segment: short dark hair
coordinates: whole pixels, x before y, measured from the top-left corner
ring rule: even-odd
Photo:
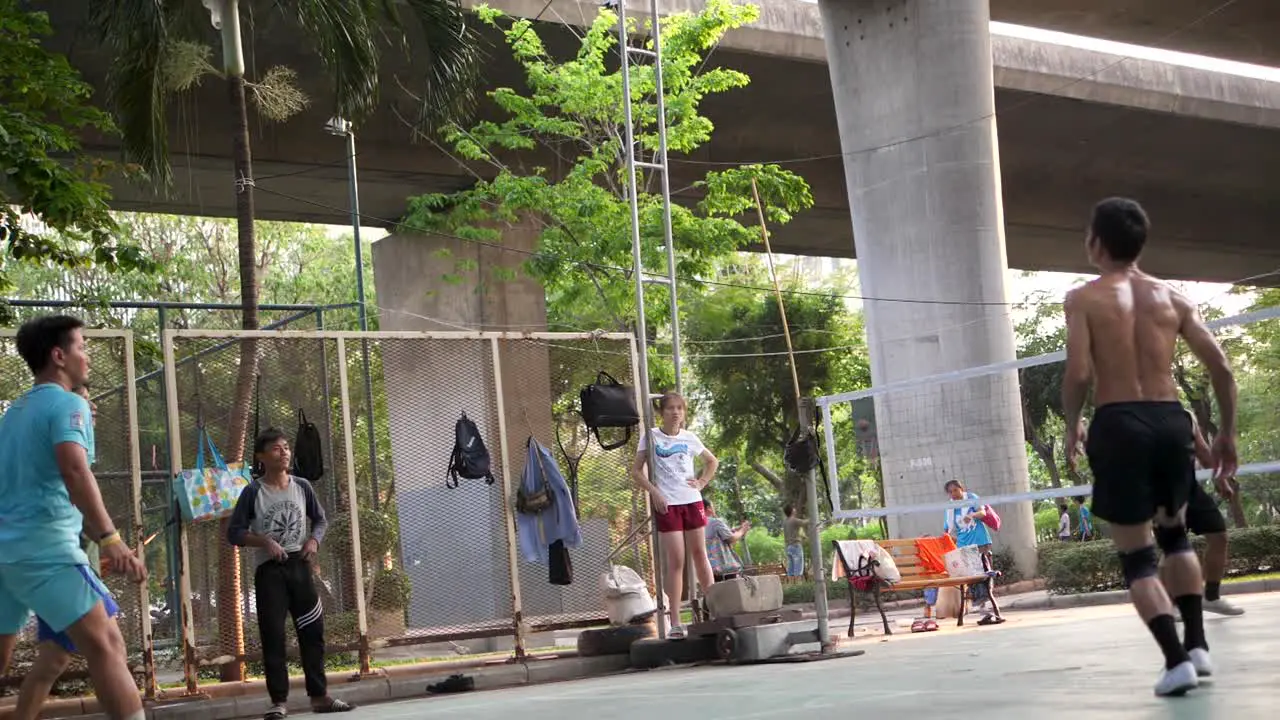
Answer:
[[[1150,226],[1148,216],[1138,202],[1127,198],[1113,197],[1102,200],[1094,208],[1090,229],[1091,235],[1097,239],[1103,248],[1112,259],[1122,262],[1131,262],[1137,259],[1144,247]]]
[[[964,488],[963,484],[958,480],[952,479],[947,481],[944,485],[944,491],[949,491],[952,485],[956,486],[963,490]]]
[[[288,440],[285,434],[281,429],[274,427],[270,427],[261,431],[255,439],[254,446],[254,455],[265,451],[267,447],[282,439]]]
[[[18,352],[34,374],[38,374],[46,369],[49,364],[52,351],[57,347],[65,351],[70,349],[71,335],[73,331],[84,327],[84,322],[78,318],[68,315],[45,315],[26,321],[19,329],[16,335],[16,344]]]
[[[1074,500],[1077,504],[1079,504],[1083,505],[1086,499],[1084,496],[1076,496],[1075,495]]]
[[[714,506],[712,500],[705,498],[703,499],[704,510],[708,513],[714,513]]]
[[[784,515],[789,516],[792,514],[795,508],[792,504],[786,504],[783,509],[784,511]]]

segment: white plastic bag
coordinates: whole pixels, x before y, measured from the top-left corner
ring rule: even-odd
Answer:
[[[626,566],[614,565],[600,577],[600,588],[604,597],[605,605],[611,624],[617,626],[627,625],[635,618],[656,612],[657,604],[649,593],[645,582],[634,570]]]
[[[944,562],[948,575],[953,578],[960,577],[985,576],[980,549],[976,546],[965,546],[949,552],[944,556]]]

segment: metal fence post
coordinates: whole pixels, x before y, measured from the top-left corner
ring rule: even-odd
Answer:
[[[490,337],[498,426],[500,454],[500,465],[502,477],[502,501],[504,522],[507,537],[509,572],[511,587],[514,634],[514,653],[516,661],[525,657],[526,629],[524,624],[518,560],[518,545],[513,508],[515,492],[511,468],[502,376],[499,339]]]
[[[125,395],[126,411],[128,419],[128,438],[133,510],[134,540],[137,556],[146,567],[145,542],[146,537],[141,495],[142,491],[141,463],[138,418],[136,375],[133,335],[132,330],[125,330],[124,335]],[[145,698],[154,698],[158,690],[156,678],[148,583],[144,582],[138,585],[138,600],[140,615],[140,626]]]
[[[178,519],[178,591],[181,602],[180,616],[184,674],[187,694],[198,693],[198,670],[192,609],[192,598],[189,568],[189,545],[187,524]],[[176,372],[176,364],[173,331],[162,329],[162,343],[170,451],[170,477],[177,477],[182,471],[182,448]]]
[[[363,562],[360,537],[359,508],[356,483],[356,474],[350,405],[345,338],[337,337],[337,346],[340,400],[347,479],[347,489],[350,499],[350,530],[353,556],[352,567],[356,601],[360,672],[363,677],[371,672],[371,654],[363,577]]]
[[[828,652],[830,643],[827,585],[824,568],[823,542],[820,536],[818,519],[820,511],[816,485],[816,466],[810,468],[806,474],[805,484],[807,497],[808,519],[808,529],[812,559],[812,569],[818,638],[822,652]],[[814,402],[812,398],[801,398],[798,407],[798,417],[801,433],[809,435],[810,440],[816,442],[813,430],[813,418]]]
[[[645,514],[643,522],[650,523],[650,547],[649,557],[657,609],[655,616],[657,637],[666,638],[669,611],[663,579],[664,570],[661,553],[660,536],[656,523],[652,523],[653,514],[650,495],[644,491],[641,508]],[[651,430],[652,416],[652,405],[649,395],[648,388],[644,386],[638,359],[639,351],[636,336],[632,334],[629,340],[636,400],[641,417],[640,433],[647,433]],[[652,478],[653,458],[652,443],[649,443],[649,471]]]

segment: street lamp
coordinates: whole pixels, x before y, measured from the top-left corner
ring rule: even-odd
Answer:
[[[338,116],[327,121],[324,127],[327,132],[335,136],[346,138],[351,222],[354,240],[355,270],[359,328],[362,333],[368,332],[367,313],[363,274],[363,260],[355,143],[355,137],[351,122]],[[367,433],[371,479],[372,507],[376,511],[379,506],[378,472],[374,425],[374,402],[370,366],[368,340],[363,336],[361,342],[363,369],[367,406]],[[350,501],[355,504],[355,497]]]
[[[335,136],[347,138],[347,159],[349,183],[351,223],[354,237],[355,267],[359,321],[359,327],[362,332],[367,331],[367,314],[363,275],[361,228],[358,191],[358,182],[356,164],[355,138],[350,121],[334,116],[324,126],[326,131]]]

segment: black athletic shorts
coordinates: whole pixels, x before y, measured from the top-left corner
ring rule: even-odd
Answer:
[[[1193,454],[1194,448],[1193,432],[1190,418],[1179,402],[1140,401],[1112,403],[1098,407],[1088,430],[1086,452],[1094,478],[1092,508],[1097,517],[1119,525],[1138,525],[1151,521],[1161,507],[1171,514],[1187,504],[1196,485]]]
[[[1208,534],[1227,532],[1226,520],[1213,497],[1207,492],[1201,483],[1197,481],[1194,486],[1186,511],[1186,526],[1189,531],[1202,536]]]

